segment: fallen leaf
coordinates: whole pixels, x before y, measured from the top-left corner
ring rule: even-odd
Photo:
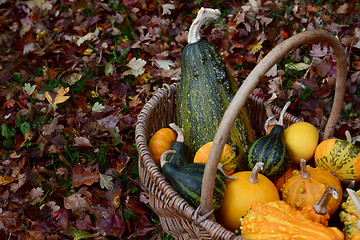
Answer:
[[[74,142],[75,140],[74,146],[79,147],[92,147],[92,145],[89,140],[88,138],[84,137],[74,137]]]
[[[36,88],[36,85],[32,85],[29,83],[25,83],[23,87],[22,86],[23,91],[25,91],[30,97],[35,90]]]
[[[70,210],[72,210],[72,212],[85,211],[90,209],[90,207],[86,199],[80,196],[82,195],[78,193],[74,193],[73,195],[64,198],[64,208]]]
[[[88,186],[90,186],[96,182],[98,182],[100,177],[98,172],[96,171],[92,172],[91,169],[91,167],[87,167],[84,171],[83,168],[81,165],[77,165],[73,168],[72,173],[72,188],[75,188],[80,186],[84,184]]]
[[[17,179],[15,177],[7,176],[0,176],[0,186],[4,186],[11,183]]]
[[[92,234],[89,233],[85,231],[77,231],[72,228],[68,227],[68,231],[74,239],[74,240],[78,240],[92,238],[96,238],[100,234],[99,232]]]
[[[35,203],[36,202],[40,201],[40,200],[44,193],[44,190],[40,187],[36,187],[38,188],[33,188],[30,192],[29,194],[31,198],[31,202]]]
[[[72,73],[68,79],[66,81],[69,85],[73,85],[74,84],[81,80],[81,79],[83,76],[82,74],[78,73]]]
[[[294,63],[289,64],[286,64],[285,67],[291,69],[295,70],[300,71],[308,69],[311,65],[310,64],[302,63]]]
[[[162,15],[167,15],[165,14],[171,15],[171,10],[175,9],[175,6],[172,4],[163,4],[162,7],[163,10]]]
[[[114,183],[112,182],[113,178],[113,177],[108,175],[102,174],[100,174],[100,184],[101,188],[105,188],[104,187],[108,190],[113,190],[114,188]]]
[[[131,74],[135,76],[138,76],[144,73],[145,71],[144,66],[146,65],[146,61],[140,58],[139,59],[133,58],[132,58],[128,64],[126,66],[130,68],[131,70]]]
[[[170,66],[175,66],[175,63],[173,61],[169,60],[159,60],[155,59],[154,61],[158,67],[163,69],[170,70]]]
[[[101,103],[97,102],[93,105],[92,110],[94,112],[103,112],[101,111],[105,109],[105,105],[104,107]]]
[[[254,43],[247,46],[246,49],[249,50],[257,52],[257,51],[261,50],[263,46],[262,45],[263,41],[259,41],[259,42]]]
[[[121,237],[125,231],[125,225],[121,218],[118,214],[114,213],[115,214],[106,218],[100,222],[99,227],[105,230],[108,235],[116,237],[121,239]]]
[[[66,88],[62,87],[59,89],[57,89],[57,93],[56,93],[55,97],[52,97],[48,91],[45,92],[45,97],[52,106],[65,102],[70,96],[67,96],[64,94],[68,93],[69,89],[69,87]]]

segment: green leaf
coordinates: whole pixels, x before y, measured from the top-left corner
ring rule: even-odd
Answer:
[[[31,128],[29,123],[27,122],[25,122],[21,124],[20,129],[23,135],[25,136],[25,135],[30,129]]]
[[[8,139],[16,135],[16,130],[14,129],[10,130],[8,126],[6,125],[8,124],[3,123],[1,126],[1,135],[6,138]]]
[[[114,70],[114,69],[113,65],[109,62],[107,62],[105,68],[105,75],[108,76],[113,74]]]
[[[113,178],[113,177],[108,175],[102,174],[100,174],[100,184],[101,188],[105,188],[104,187],[108,190],[113,190],[114,188],[114,183],[112,182]]]
[[[85,239],[92,238],[99,236],[99,233],[91,234],[85,231],[77,231],[69,227],[68,226],[68,231],[74,239],[75,240]]]

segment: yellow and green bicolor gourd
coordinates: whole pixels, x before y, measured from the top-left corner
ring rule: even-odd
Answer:
[[[211,9],[206,9],[202,8],[199,12],[190,29],[188,37],[188,43],[182,51],[181,60],[181,79],[177,96],[178,124],[183,131],[186,144],[194,155],[198,149],[206,143],[212,141],[223,116],[238,87],[234,79],[229,72],[215,46],[206,40],[201,40],[199,34],[199,29],[204,21],[217,19],[221,12]],[[246,166],[245,160],[246,150],[256,138],[248,116],[247,110],[243,108],[239,116],[236,120],[231,130],[227,143],[237,150],[237,158],[241,161],[243,166]]]

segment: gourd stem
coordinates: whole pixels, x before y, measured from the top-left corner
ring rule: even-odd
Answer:
[[[279,125],[283,126],[284,124],[284,116],[287,109],[290,105],[291,103],[292,102],[288,101],[283,108],[280,113],[278,124]]]
[[[226,179],[231,180],[235,180],[238,178],[235,176],[230,176],[226,174],[223,168],[223,163],[219,163],[218,166],[218,170],[223,174]]]
[[[269,118],[274,115],[274,114],[271,109],[270,105],[277,97],[276,93],[273,93],[271,97],[267,100],[266,99],[265,105],[265,109],[267,117]]]
[[[348,193],[355,207],[356,211],[359,217],[360,215],[360,200],[357,194],[354,190],[347,188],[346,190]],[[360,229],[360,218],[357,223],[357,228]]]
[[[271,121],[272,123],[272,119],[273,121],[278,115],[276,114],[272,116],[267,119],[264,124],[264,128],[266,133],[268,134],[270,133],[269,126]]]
[[[162,168],[165,164],[166,163],[167,163],[166,159],[169,154],[174,154],[177,152],[174,150],[168,150],[166,151],[161,155],[160,160],[160,165]]]
[[[227,108],[224,114],[214,138],[205,169],[201,195],[201,210],[202,214],[209,212],[213,207],[212,198],[214,190],[216,169],[224,146],[227,141],[232,127],[241,110],[247,101],[250,94],[256,87],[260,81],[262,76],[275,64],[290,52],[301,45],[322,41],[328,43],[335,53],[337,66],[337,76],[335,88],[335,94],[331,112],[323,134],[321,137],[321,141],[332,137],[342,109],[343,102],[345,91],[347,72],[347,65],[345,52],[344,48],[338,39],[330,33],[318,28],[317,30],[306,31],[295,35],[285,40],[276,46],[259,62],[243,82]]]
[[[184,136],[182,130],[174,123],[170,123],[169,125],[171,129],[173,129],[177,134],[177,140],[175,141],[180,142],[184,142]]]
[[[263,169],[264,163],[262,162],[257,162],[252,170],[251,174],[249,178],[249,182],[253,184],[259,183],[258,182],[258,176],[259,172]]]
[[[317,214],[325,215],[328,211],[327,206],[332,196],[336,199],[338,199],[338,194],[335,188],[331,186],[330,186],[325,189],[324,193],[320,199],[321,200],[316,201],[313,206],[314,209]]]
[[[301,175],[303,179],[306,179],[310,177],[310,174],[307,169],[306,163],[307,163],[305,159],[301,159],[300,162],[300,167]]]
[[[217,19],[221,14],[219,10],[218,9],[204,8],[202,7],[198,12],[197,16],[190,27],[188,35],[188,44],[190,44],[198,42],[201,38],[200,33],[200,29],[204,22],[209,21],[213,21]]]

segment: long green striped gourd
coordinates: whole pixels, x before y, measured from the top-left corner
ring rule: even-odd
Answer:
[[[178,125],[182,128],[184,134],[185,142],[193,155],[202,145],[213,140],[218,127],[223,116],[238,87],[234,79],[228,71],[215,46],[206,40],[200,40],[198,35],[192,41],[192,30],[199,31],[190,28],[188,44],[182,51],[181,60],[181,79],[177,96]],[[247,111],[244,107],[236,120],[231,130],[227,143],[238,151],[238,161],[240,161],[240,169],[246,167],[245,160],[246,150],[255,139],[255,133],[250,123]],[[206,15],[206,11],[213,11],[215,15],[220,13],[212,9],[201,9],[193,24],[197,23],[199,29],[202,22],[206,20],[213,20],[208,18],[201,20],[202,13]]]
[[[271,130],[269,134],[261,137],[253,142],[248,152],[247,159],[247,163],[249,168],[253,168],[257,162],[263,162],[264,164],[263,168],[260,172],[264,175],[270,179],[275,179],[280,177],[290,168],[292,161],[290,152],[287,148],[284,140],[284,136],[283,117],[288,106],[289,106],[290,102],[288,102],[283,109],[279,118],[278,122]]]
[[[167,150],[160,159],[162,172],[169,182],[174,189],[176,191],[191,205],[196,208],[200,205],[202,182],[203,176],[205,168],[205,165],[200,163],[194,163],[183,166],[176,165],[168,162],[165,160],[168,154],[173,153],[177,153],[173,150]],[[215,210],[219,208],[223,199],[226,188],[225,181],[225,176],[219,169],[216,175],[214,188],[213,203]]]

